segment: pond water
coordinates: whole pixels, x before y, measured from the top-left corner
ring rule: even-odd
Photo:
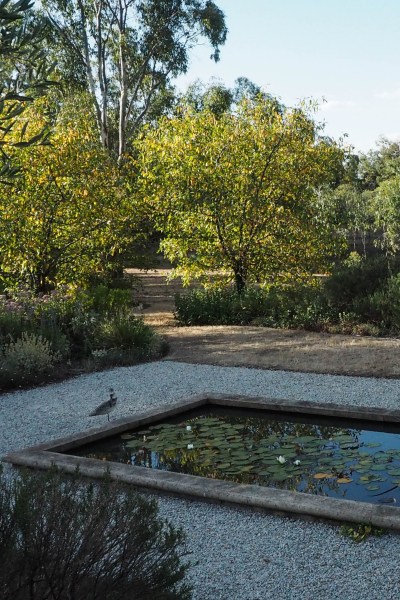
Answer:
[[[183,414],[176,418],[75,449],[70,454],[211,478],[327,496],[375,503],[400,504],[400,426],[382,426],[366,421],[340,420],[277,414],[265,411],[209,407]]]

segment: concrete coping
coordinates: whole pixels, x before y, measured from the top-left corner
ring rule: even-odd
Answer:
[[[54,466],[67,473],[74,473],[78,468],[83,477],[101,478],[108,474],[113,480],[132,485],[138,488],[213,502],[223,503],[270,512],[314,519],[325,519],[343,522],[366,523],[385,528],[400,531],[400,507],[338,499],[259,486],[243,484],[134,466],[63,454],[83,445],[133,429],[137,429],[203,406],[222,406],[338,418],[396,424],[400,423],[400,410],[329,404],[320,405],[309,402],[255,397],[222,395],[199,395],[182,399],[167,407],[158,407],[136,415],[108,423],[104,426],[8,454],[2,459],[14,465],[46,470]]]

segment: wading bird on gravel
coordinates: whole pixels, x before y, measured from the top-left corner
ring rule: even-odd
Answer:
[[[96,408],[91,412],[89,416],[96,416],[103,415],[107,414],[108,420],[109,422],[110,418],[109,414],[115,407],[117,402],[117,398],[112,387],[109,391],[110,393],[110,398],[106,401],[102,403]]]

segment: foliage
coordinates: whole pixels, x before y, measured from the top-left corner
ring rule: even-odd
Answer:
[[[175,300],[175,317],[180,324],[187,325],[223,324],[228,325],[260,325],[270,327],[302,329],[356,335],[398,335],[400,331],[400,266],[397,260],[389,262],[383,257],[375,257],[371,259],[356,258],[353,254],[348,260],[339,265],[332,275],[312,284],[296,285],[274,285],[259,289],[250,287],[240,294],[231,287],[193,290],[182,296],[177,296]]]
[[[306,106],[282,110],[272,98],[260,98],[254,101],[244,99],[235,111],[216,115],[207,110],[198,113],[185,107],[178,117],[161,119],[156,128],[149,128],[138,144],[138,167],[144,192],[149,199],[157,226],[164,236],[161,247],[168,259],[177,265],[176,274],[182,275],[185,282],[194,277],[201,277],[208,271],[228,272],[239,293],[248,283],[305,278],[322,266],[335,245],[330,226],[319,211],[315,198],[315,188],[327,183],[343,157],[343,151],[330,140],[322,137]]]
[[[222,324],[229,325],[261,325],[271,327],[294,328],[301,328],[319,331],[324,329],[328,320],[329,311],[326,301],[317,286],[281,286],[277,285],[264,289],[248,288],[239,294],[233,287],[218,289],[194,290],[183,296],[177,296],[175,300],[175,317],[181,325],[189,325]]]
[[[283,110],[283,107],[278,100],[267,94],[256,84],[245,77],[240,77],[234,81],[234,88],[227,88],[223,83],[216,79],[212,79],[210,84],[206,85],[198,79],[189,86],[186,92],[181,98],[181,103],[190,107],[197,112],[201,112],[207,110],[217,116],[224,114],[237,108],[240,103],[246,99],[252,101],[262,97],[276,103],[277,109]]]
[[[324,187],[318,191],[318,199],[321,211],[324,215],[329,215],[338,233],[346,236],[349,242],[352,238],[353,251],[357,251],[357,236],[361,236],[363,254],[365,258],[367,255],[367,246],[366,241],[368,233],[371,233],[374,229],[374,209],[370,191],[361,191],[355,183],[342,183],[333,189]]]
[[[23,332],[20,337],[6,346],[0,356],[1,361],[0,372],[0,385],[7,387],[14,385],[28,384],[37,381],[42,375],[51,371],[54,364],[60,360],[61,356],[53,351],[50,343],[39,335],[32,333]]]
[[[372,150],[365,155],[361,155],[358,167],[358,177],[363,189],[374,190],[383,182],[400,175],[400,144],[383,137],[378,142],[378,146],[376,150]]]
[[[52,41],[56,44],[53,49],[66,65],[76,65],[71,79],[81,81],[84,72],[86,88],[90,94],[96,116],[98,131],[104,148],[121,159],[126,152],[128,140],[138,129],[145,119],[153,121],[164,104],[170,102],[170,82],[173,77],[187,70],[189,50],[201,39],[206,39],[213,47],[213,59],[218,60],[220,47],[225,41],[227,31],[223,13],[211,0],[130,0],[123,2],[116,0],[71,0],[67,3],[63,0],[43,0],[42,4],[53,26]]]
[[[62,110],[57,117],[49,145],[19,150],[19,159],[24,172],[10,189],[0,191],[0,276],[9,286],[24,282],[37,292],[46,292],[57,284],[66,283],[79,284],[104,266],[105,259],[124,247],[126,223],[134,221],[137,214],[133,198],[129,197],[125,183],[117,167],[106,153],[100,147],[96,138],[94,123],[84,97],[81,97],[81,106],[77,114],[75,104],[79,99],[64,100]],[[49,118],[49,112],[54,108],[50,102],[42,100],[26,111],[26,117],[30,120],[29,129],[40,128]]]
[[[100,348],[104,348],[108,349],[112,348],[129,349],[135,348],[139,350],[145,351],[152,347],[152,343],[155,338],[155,334],[151,328],[145,324],[140,319],[118,315],[111,319],[103,321],[98,329],[96,333],[96,345]]]
[[[2,476],[0,492],[0,556],[2,567],[0,574],[0,587],[2,600],[40,600],[44,598],[86,600],[122,600],[136,597],[142,600],[174,598],[181,600],[191,598],[190,588],[183,581],[188,565],[181,562],[184,543],[183,533],[158,518],[156,503],[117,486],[107,480],[97,484],[82,484],[78,473],[68,480],[55,471],[42,475],[25,473],[15,480]]]
[[[195,289],[184,295],[175,295],[175,317],[180,325],[248,325],[253,319],[265,314],[266,295],[263,290],[248,288],[240,294],[232,287],[226,288]]]
[[[34,3],[30,0],[3,0],[0,5],[0,28],[1,32],[0,47],[0,146],[2,164],[0,171],[0,181],[5,182],[13,178],[18,172],[18,167],[11,160],[7,151],[7,147],[24,147],[46,140],[46,127],[32,135],[27,135],[26,129],[21,130],[18,140],[9,137],[15,124],[33,98],[41,94],[51,83],[48,78],[49,72],[45,58],[45,51],[39,47],[45,33],[46,21],[42,19],[34,23],[29,21]]]
[[[385,256],[377,256],[366,259],[362,259],[353,252],[349,259],[338,264],[333,270],[332,274],[326,280],[324,284],[325,292],[331,304],[335,306],[339,312],[350,310],[356,298],[366,297],[373,293],[382,286],[389,276],[391,271],[390,264]],[[392,268],[399,268],[399,264],[393,263]]]
[[[380,246],[390,254],[395,255],[400,250],[400,228],[399,224],[400,216],[400,174],[382,182],[374,193],[373,200],[376,227],[384,232]]]
[[[384,529],[376,527],[370,524],[362,523],[351,525],[344,525],[340,528],[340,532],[343,536],[348,538],[358,543],[364,542],[367,539],[372,536],[380,537],[386,533]]]
[[[17,358],[30,351],[39,366],[41,359],[50,356],[60,362],[45,371],[53,374],[69,360],[84,362],[86,368],[106,367],[110,365],[127,364],[156,357],[165,352],[165,346],[161,338],[147,325],[132,316],[132,293],[128,290],[110,289],[104,286],[86,290],[78,290],[61,288],[44,295],[36,296],[28,290],[20,289],[11,296],[4,295],[0,297],[0,351],[3,353],[1,387],[13,387],[42,380],[45,373],[33,368],[31,373],[20,360],[18,370],[14,363]],[[16,342],[25,337],[30,343]],[[41,339],[41,343],[32,343],[36,339]],[[14,349],[15,343],[18,347],[18,354]],[[11,365],[11,357],[14,361]]]

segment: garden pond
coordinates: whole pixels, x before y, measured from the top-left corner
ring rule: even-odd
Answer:
[[[277,413],[263,410],[216,407],[203,407],[156,424],[75,448],[70,454],[150,468],[231,481],[236,483],[251,484],[338,498],[374,503],[400,504],[400,426],[376,424],[369,421],[358,421]]]

